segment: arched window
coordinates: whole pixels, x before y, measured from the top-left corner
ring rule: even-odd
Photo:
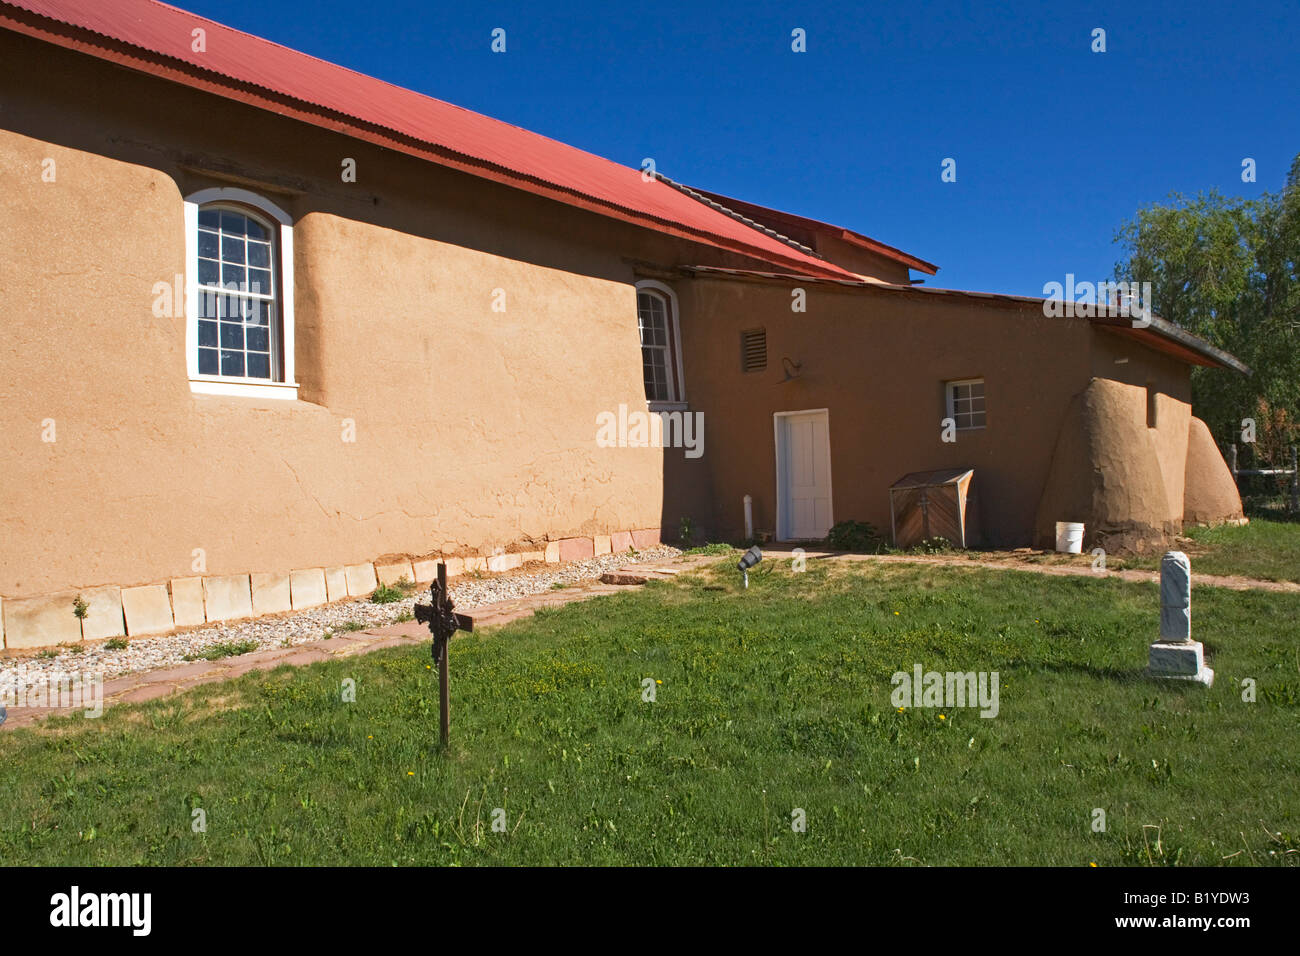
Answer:
[[[297,387],[293,377],[292,290],[292,225],[284,211],[253,193],[239,188],[204,189],[186,200],[188,295],[188,364],[193,392],[295,399]]]
[[[649,279],[637,283],[638,324],[643,362],[643,376],[646,399],[652,404],[685,402],[675,293],[664,284]]]

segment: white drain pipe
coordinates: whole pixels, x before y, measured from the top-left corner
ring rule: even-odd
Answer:
[[[753,526],[753,519],[752,496],[748,494],[744,496],[744,526],[745,540],[749,541],[753,539],[754,535]]]

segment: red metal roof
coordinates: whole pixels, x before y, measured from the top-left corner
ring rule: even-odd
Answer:
[[[602,213],[821,276],[852,276],[844,270],[754,229],[656,180],[644,181],[640,170],[624,166],[546,137],[302,53],[154,0],[0,0],[0,24],[54,43],[337,130]],[[194,52],[192,30],[206,30],[206,51]]]
[[[937,274],[938,266],[902,251],[894,247],[843,227],[787,212],[770,208],[710,191],[699,189],[702,195],[733,211],[791,234],[793,238],[798,238],[795,233],[802,235],[822,234],[830,236],[930,275]]]

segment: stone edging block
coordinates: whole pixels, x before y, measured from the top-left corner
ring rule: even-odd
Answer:
[[[348,595],[354,597],[365,596],[374,592],[378,586],[378,581],[373,564],[369,563],[350,565],[344,567]]]
[[[122,589],[121,600],[127,635],[136,636],[165,633],[174,629],[175,625],[170,598],[165,585],[148,585]]]
[[[375,565],[375,572],[379,583],[388,586],[395,586],[403,577],[409,582],[415,581],[412,563],[408,560],[402,562],[379,565]]]
[[[175,625],[179,627],[200,625],[206,622],[202,577],[191,577],[171,580],[169,588]]]
[[[87,640],[102,640],[118,637],[122,637],[126,635],[123,611],[121,589],[115,585],[81,590],[79,593],[88,606],[86,618],[81,622],[82,637]]]
[[[562,562],[590,559],[595,556],[595,551],[593,539],[589,537],[562,538],[559,542],[559,555]]]
[[[325,568],[325,576],[327,595],[327,601],[332,602],[348,597],[348,593],[345,568],[341,566]]]
[[[277,572],[255,572],[250,575],[250,579],[253,614],[258,615],[292,610],[291,597],[291,581],[289,573]]]
[[[205,613],[208,622],[221,622],[246,618],[253,616],[250,575],[245,574],[206,577],[202,578]]]
[[[69,591],[29,598],[14,598],[6,600],[3,606],[5,640],[7,648],[18,649],[68,643],[79,643],[82,637],[81,623],[73,614],[73,604],[78,592]]]
[[[290,587],[290,597],[292,609],[297,610],[319,606],[327,603],[328,595],[324,568],[313,568],[291,571],[289,575]]]

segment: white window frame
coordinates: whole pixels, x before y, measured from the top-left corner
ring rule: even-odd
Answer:
[[[648,406],[651,411],[670,410],[685,410],[687,406],[683,369],[682,346],[679,318],[680,311],[676,294],[672,288],[661,281],[650,279],[643,279],[635,283],[635,290],[638,295],[642,291],[652,291],[660,293],[667,299],[669,307],[673,356],[669,356],[666,370],[668,374],[669,400],[663,401],[648,401]]]
[[[186,360],[191,392],[198,394],[296,400],[299,388],[294,370],[293,233],[292,220],[285,211],[256,193],[236,187],[216,187],[199,190],[184,199],[186,302]],[[227,203],[245,206],[264,215],[278,224],[279,235],[273,255],[279,268],[273,280],[278,281],[278,306],[280,329],[279,347],[283,365],[283,381],[252,380],[201,374],[198,370],[198,328],[199,294],[197,263],[198,257],[198,228],[200,207],[211,203]]]
[[[979,377],[965,379],[945,381],[945,394],[947,413],[947,417],[953,420],[957,430],[964,431],[984,430],[987,426],[987,391],[986,386],[984,396],[986,406],[983,412],[985,424],[963,426],[956,424],[955,390],[958,386],[978,384],[986,385],[984,378]]]

